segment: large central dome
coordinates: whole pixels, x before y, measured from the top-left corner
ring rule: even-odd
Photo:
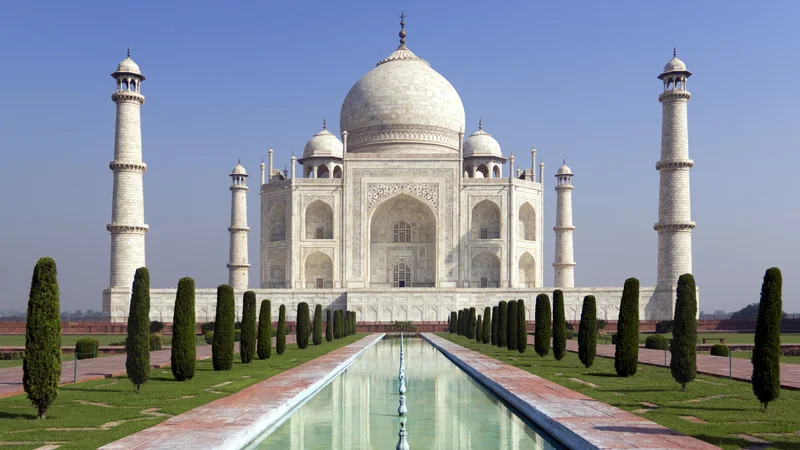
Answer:
[[[465,119],[464,107],[458,94],[451,84],[425,61],[417,57],[401,42],[400,47],[365,75],[351,88],[341,108],[340,128],[348,133],[347,151],[357,153],[392,152],[400,150],[406,153],[446,153],[458,151],[459,133],[464,129]]]

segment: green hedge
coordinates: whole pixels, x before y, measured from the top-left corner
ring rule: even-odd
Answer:
[[[517,334],[518,322],[517,300],[512,300],[508,302],[507,311],[507,336],[506,341],[508,350],[517,350],[518,332]]]
[[[730,353],[730,349],[727,345],[723,344],[715,344],[711,347],[710,354],[713,356],[718,356],[729,357]]]
[[[491,337],[490,344],[496,346],[498,337],[499,311],[499,307],[497,306],[492,307],[491,322]]]
[[[491,335],[492,331],[491,326],[492,322],[491,315],[491,308],[487,306],[484,309],[483,321],[482,325],[481,342],[487,345],[491,340]]]
[[[81,338],[76,342],[75,351],[75,355],[76,359],[87,359],[96,358],[98,354],[99,346],[99,340],[92,338]]]
[[[314,345],[321,345],[322,341],[322,306],[318,304],[315,307],[313,321],[313,334],[312,341]]]
[[[507,339],[508,335],[507,331],[508,321],[508,301],[500,301],[498,305],[498,319],[497,340],[496,345],[501,348],[507,347]]]
[[[326,312],[325,338],[327,342],[333,341],[333,324],[332,313],[331,309],[327,309]]]
[[[257,343],[256,312],[256,295],[254,291],[246,291],[243,296],[242,323],[242,327],[240,333],[240,358],[242,363],[247,364],[252,361],[256,351]]]
[[[477,320],[476,313],[476,309],[473,307],[469,307],[469,318],[467,327],[466,336],[469,339],[475,339]]]
[[[215,321],[215,328],[212,345],[212,364],[215,371],[231,370],[233,363],[235,335],[235,307],[234,292],[231,286],[223,284],[217,287],[217,303]]]
[[[559,290],[555,290],[553,293],[553,303],[552,340],[552,346],[555,359],[559,361],[565,357],[566,353],[566,324],[563,291]]]
[[[456,332],[457,320],[457,314],[455,311],[451,311],[449,321],[449,331],[450,333],[454,333]]]
[[[286,310],[285,305],[280,305],[279,310],[279,316],[277,328],[276,339],[276,353],[281,356],[284,353],[286,345]]]
[[[526,327],[527,323],[526,316],[525,304],[523,299],[518,299],[517,302],[517,349],[520,353],[524,353],[527,347],[527,332]]]
[[[126,342],[126,373],[138,392],[149,379],[150,375],[150,341],[149,324],[150,300],[149,287],[150,283],[148,270],[142,266],[136,270],[133,283]]]
[[[552,329],[550,300],[547,294],[539,294],[536,299],[535,316],[534,349],[539,356],[543,357],[549,354]]]
[[[308,346],[310,330],[310,324],[309,307],[306,302],[299,302],[297,309],[297,319],[296,342],[300,349],[304,349]]]
[[[195,283],[193,278],[185,277],[179,280],[176,296],[173,319],[173,330],[171,348],[171,370],[175,379],[179,381],[184,381],[192,379],[195,372],[196,350]]]
[[[258,355],[259,359],[267,359],[271,356],[272,342],[271,313],[271,301],[267,299],[261,301],[259,314],[257,355]]]
[[[780,324],[782,313],[782,275],[780,269],[773,267],[766,271],[762,285],[758,316],[755,333],[752,360],[753,367],[752,378],[752,384],[754,393],[766,411],[769,402],[776,400],[780,392]]]
[[[206,343],[206,344],[211,345],[213,344],[214,331],[207,331],[204,335],[204,339]]]
[[[639,333],[639,280],[635,278],[630,278],[625,281],[623,290],[618,319],[618,329],[616,335],[615,360],[615,369],[618,375],[622,377],[633,376],[636,372],[638,367]]]
[[[670,370],[673,377],[685,390],[686,384],[694,380],[697,372],[696,367],[697,323],[697,302],[695,281],[692,275],[687,273],[680,276],[678,280],[674,319],[672,323],[672,333]]]
[[[580,360],[586,368],[591,367],[596,356],[597,330],[596,298],[592,295],[586,295],[583,301],[581,317],[578,334],[578,345],[579,349],[578,354]]]
[[[333,334],[335,339],[339,339],[343,337],[343,332],[342,327],[343,329],[342,318],[342,311],[338,309],[334,311],[333,330]]]
[[[665,350],[668,348],[668,344],[667,340],[664,336],[658,335],[651,335],[646,338],[645,343],[645,348],[650,349],[661,350]]]

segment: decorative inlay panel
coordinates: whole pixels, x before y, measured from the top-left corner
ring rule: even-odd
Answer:
[[[314,195],[305,195],[301,197],[301,210],[305,212],[306,206],[318,200],[322,201],[327,204],[333,209],[334,207],[334,197],[328,195],[324,196]]]
[[[469,208],[470,213],[477,204],[484,200],[489,200],[493,202],[502,210],[502,204],[503,196],[499,195],[471,195],[470,198],[470,210]]]
[[[470,262],[473,258],[473,257],[483,252],[487,252],[491,253],[500,257],[502,249],[499,245],[497,246],[470,246],[469,249]]]
[[[333,247],[303,247],[301,250],[301,262],[305,263],[306,257],[315,252],[320,252],[328,256],[333,260]]]
[[[381,200],[398,192],[407,192],[429,203],[436,212],[438,208],[438,185],[433,183],[420,183],[416,184],[398,183],[382,183],[378,184],[367,184],[367,213]]]

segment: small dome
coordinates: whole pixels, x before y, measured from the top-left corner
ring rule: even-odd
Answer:
[[[326,157],[343,158],[343,146],[342,142],[325,128],[323,130],[313,136],[306,144],[304,149],[303,158],[314,157]]]
[[[562,175],[573,175],[573,174],[570,168],[564,163],[558,170],[557,172],[557,176]]]
[[[481,126],[479,130],[469,136],[465,141],[463,147],[463,157],[482,156],[487,156],[502,157],[502,152],[499,143],[490,134],[483,131]]]
[[[237,164],[233,169],[231,174],[234,175],[247,175],[246,172],[245,168],[239,163],[237,163]]]
[[[675,72],[686,72],[687,68],[684,62],[676,57],[673,57],[665,66],[663,71],[664,73]]]
[[[120,62],[117,67],[116,72],[123,73],[130,73],[134,74],[141,75],[140,67],[129,57],[127,58]]]

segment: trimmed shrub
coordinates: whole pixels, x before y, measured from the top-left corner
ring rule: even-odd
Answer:
[[[281,356],[284,353],[286,345],[286,310],[285,305],[281,304],[279,308],[279,315],[276,336],[276,353]]]
[[[517,350],[517,345],[518,335],[517,331],[518,325],[518,321],[517,300],[512,300],[508,302],[507,317],[507,350]]]
[[[204,335],[204,339],[206,343],[206,344],[211,345],[213,344],[214,331],[207,331]]]
[[[518,299],[517,302],[517,349],[520,353],[524,353],[527,347],[527,322],[525,306],[523,299]]]
[[[682,385],[682,389],[686,390],[686,384],[696,379],[697,313],[697,304],[695,280],[692,275],[687,273],[680,276],[678,280],[677,287],[674,320],[671,324],[673,336],[670,346],[671,354],[670,371],[675,380]]]
[[[483,342],[482,341],[483,320],[481,315],[477,315],[476,326],[475,340],[479,343]]]
[[[150,334],[149,337],[149,350],[151,351],[155,351],[162,350],[163,346],[163,343],[160,336],[156,334]]]
[[[578,346],[579,348],[578,355],[581,362],[586,368],[592,367],[596,354],[597,330],[596,301],[594,295],[588,295],[584,297],[578,335]]]
[[[159,334],[163,332],[164,327],[164,323],[160,321],[150,321],[149,328],[150,334]]]
[[[535,317],[534,349],[541,358],[549,354],[551,335],[551,315],[550,300],[547,294],[538,294],[536,300]]]
[[[673,332],[674,320],[663,320],[656,323],[655,331],[659,334],[668,334]],[[676,307],[676,315],[677,313],[677,305]]]
[[[553,303],[552,340],[553,353],[556,360],[560,360],[564,358],[566,354],[566,324],[564,304],[563,291],[559,290],[555,290],[553,293]]]
[[[660,335],[651,335],[646,338],[645,343],[645,348],[649,349],[660,350],[666,350],[668,346],[667,340],[664,336]]]
[[[713,356],[718,356],[729,357],[730,355],[730,350],[728,346],[724,344],[715,344],[711,347],[710,354]]]
[[[459,335],[463,335],[463,310],[459,310],[457,313],[457,334]]]
[[[195,282],[192,278],[184,277],[179,280],[174,308],[171,350],[171,370],[175,379],[179,381],[189,380],[194,377],[196,356]]]
[[[259,313],[257,354],[260,360],[267,359],[271,356],[272,340],[271,315],[271,301],[266,299],[261,302]]]
[[[234,292],[231,286],[223,284],[217,287],[217,303],[215,319],[215,328],[212,345],[212,364],[215,371],[229,370],[232,368],[234,353],[235,329],[235,307]]]
[[[327,342],[333,341],[333,325],[332,314],[331,309],[327,309],[326,312],[325,338]]]
[[[136,270],[133,283],[126,342],[126,374],[138,391],[144,383],[148,382],[150,375],[150,341],[149,324],[150,302],[149,287],[150,283],[149,272],[146,268],[142,267]]]
[[[315,307],[313,321],[313,336],[312,341],[314,345],[321,345],[322,341],[322,306],[318,304]]]
[[[305,349],[308,345],[310,328],[309,305],[305,302],[301,302],[298,304],[297,315],[297,322],[296,343],[300,349]]]
[[[98,353],[99,347],[99,342],[97,339],[89,338],[81,338],[76,342],[75,353],[75,357],[79,360],[96,358]]]
[[[780,391],[780,324],[782,313],[782,275],[780,269],[773,267],[766,271],[762,285],[758,316],[755,333],[752,361],[753,368],[752,377],[752,384],[754,393],[761,403],[764,410],[768,408],[768,403],[778,398]]]
[[[483,322],[482,326],[481,341],[482,343],[487,344],[491,341],[491,332],[492,334],[491,325],[491,308],[487,306],[484,309]]]
[[[508,318],[508,302],[504,301],[500,301],[498,305],[498,317],[497,340],[496,345],[501,348],[507,346],[507,340],[508,332],[507,334]]]
[[[615,369],[618,375],[622,377],[633,376],[637,370],[638,358],[639,314],[638,316],[639,298],[639,280],[635,278],[630,278],[625,281],[620,306],[616,336],[615,359]]]
[[[598,332],[604,331],[608,324],[608,323],[606,320],[602,319],[598,319],[597,322],[597,328]]]
[[[457,314],[455,311],[451,311],[449,319],[449,331],[451,334],[456,333],[457,321]]]
[[[234,332],[234,342],[240,342],[241,340],[241,329],[235,329]]]
[[[209,331],[214,331],[214,322],[206,322],[202,324],[201,325],[201,332],[204,334],[208,332]]]
[[[335,340],[342,338],[342,317],[341,310],[335,310],[334,312],[333,331]]]
[[[568,340],[572,340],[575,338],[576,334],[577,333],[573,330],[567,329],[566,332],[566,339]]]
[[[243,296],[242,323],[240,346],[240,359],[243,364],[247,364],[252,361],[255,354],[257,343],[256,312],[256,295],[254,291],[246,291]]]
[[[469,339],[475,339],[477,320],[475,307],[469,307],[468,323],[466,333],[466,337]]]
[[[23,386],[29,400],[37,409],[39,419],[46,418],[46,412],[58,396],[58,385],[61,374],[62,355],[61,350],[61,328],[59,291],[56,264],[52,258],[44,257],[38,260],[33,271],[27,311],[26,340],[23,362]]]
[[[499,320],[498,316],[499,312],[499,307],[497,306],[492,307],[491,322],[491,337],[490,344],[497,346],[498,328]]]

